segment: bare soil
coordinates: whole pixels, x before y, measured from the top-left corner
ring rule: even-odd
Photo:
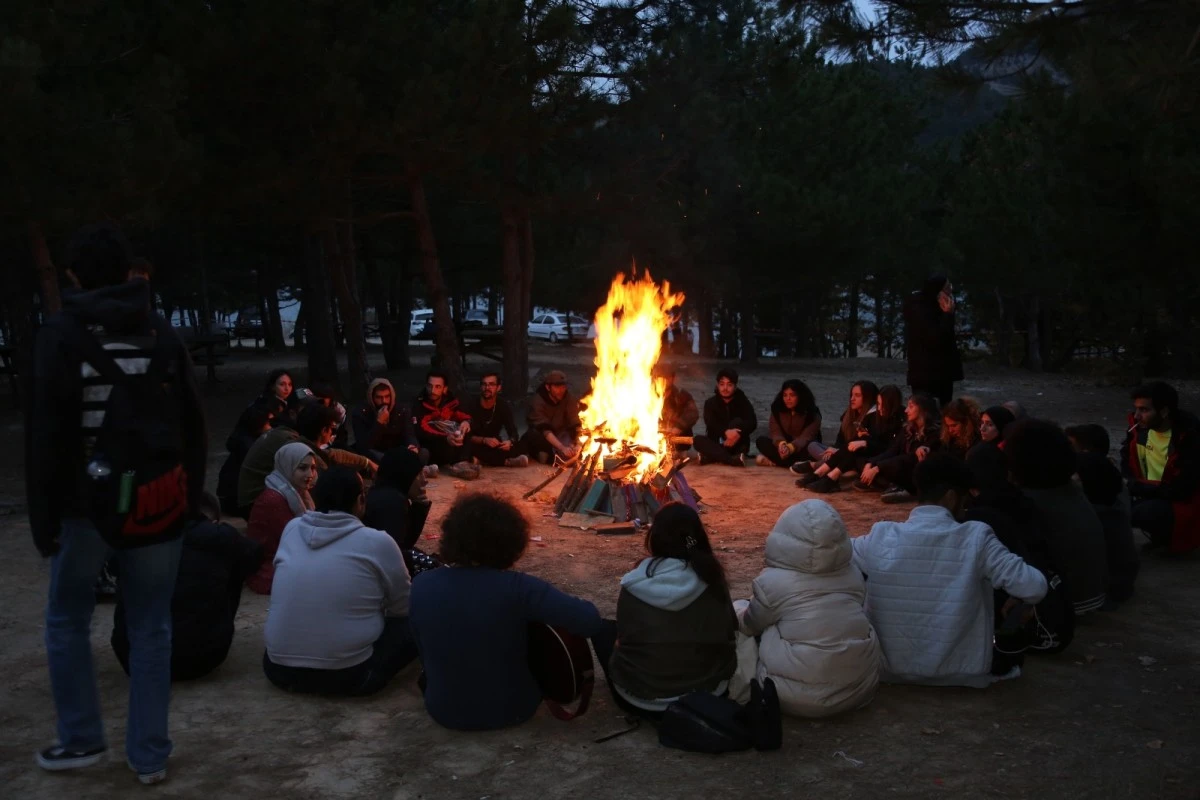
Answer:
[[[1200,678],[1199,565],[1195,558],[1145,560],[1136,597],[1117,612],[1089,617],[1066,654],[1028,660],[1023,678],[984,691],[884,686],[868,708],[828,721],[786,720],[782,752],[706,757],[661,748],[649,727],[598,745],[594,739],[626,727],[600,679],[592,710],[576,722],[562,723],[543,712],[519,729],[469,735],[441,729],[425,715],[411,666],[381,695],[359,701],[288,696],[267,684],[260,667],[267,598],[245,593],[233,649],[225,665],[203,681],[176,686],[171,721],[176,748],[169,781],[153,790],[160,796],[237,798],[604,797],[676,798],[698,796],[1200,798],[1200,724],[1197,719]],[[48,775],[34,767],[32,753],[54,739],[53,712],[45,666],[41,619],[49,568],[32,547],[24,511],[19,417],[9,410],[0,417],[12,454],[0,477],[0,530],[8,556],[0,570],[3,687],[0,694],[0,785],[12,798],[109,798],[140,791],[122,760],[126,679],[108,647],[112,608],[99,607],[93,628],[96,668],[113,755],[103,765],[74,774]],[[735,596],[745,596],[762,563],[762,542],[783,508],[806,497],[783,469],[688,466],[687,474],[708,508],[706,521],[732,580]],[[619,577],[639,559],[641,543],[636,537],[607,537],[559,527],[547,503],[561,484],[553,484],[539,500],[526,502],[535,540],[519,567],[595,602],[604,614],[614,613]],[[1128,403],[1125,390],[1076,379],[972,366],[962,391],[989,403],[1016,398],[1032,412],[1063,423],[1102,421],[1119,442]],[[763,414],[784,377],[808,380],[827,415],[828,436],[854,378],[903,384],[903,362],[867,360],[778,362],[745,370],[741,385]],[[224,454],[223,439],[269,365],[301,361],[246,354],[221,368],[222,383],[205,387],[212,435],[212,483]],[[547,474],[544,466],[520,470],[491,470],[472,485],[440,478],[429,486],[436,507],[426,531],[432,548],[446,507],[463,491],[492,490],[516,499]],[[865,533],[876,520],[904,518],[906,511],[851,492],[830,497],[854,535]],[[534,347],[537,369],[562,368],[582,388],[591,367],[584,347]],[[680,382],[701,399],[710,392],[716,362],[682,362]],[[403,393],[420,387],[422,369],[390,376]],[[1182,386],[1190,407],[1197,408],[1197,385]],[[470,363],[477,375],[487,362]]]

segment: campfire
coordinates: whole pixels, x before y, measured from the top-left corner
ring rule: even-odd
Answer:
[[[577,515],[579,526],[626,531],[635,520],[647,523],[662,504],[676,500],[697,507],[697,497],[680,471],[688,460],[676,457],[676,447],[692,444],[689,439],[672,438],[659,429],[665,383],[652,375],[662,350],[661,336],[671,322],[671,311],[682,304],[684,295],[671,292],[669,283],[657,284],[647,271],[639,278],[635,270],[629,277],[618,275],[610,287],[607,302],[596,313],[596,372],[581,415],[583,426],[578,454],[568,462],[559,463],[549,479],[525,495],[529,497],[569,470],[566,482],[558,496],[554,512],[560,516]]]

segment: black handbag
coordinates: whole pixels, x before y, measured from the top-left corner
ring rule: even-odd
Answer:
[[[745,707],[725,696],[718,696],[705,692],[692,692],[671,703],[664,712],[659,725],[659,740],[662,745],[687,751],[714,754],[752,749],[767,750],[780,749],[782,740],[781,711],[774,683],[768,678],[761,686],[756,679],[751,682],[751,700]]]

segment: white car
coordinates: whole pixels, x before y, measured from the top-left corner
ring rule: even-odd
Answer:
[[[590,324],[588,320],[573,315],[569,316],[569,329],[568,325],[568,314],[542,314],[535,316],[528,326],[528,337],[536,339],[543,339],[553,343],[570,340],[586,340],[590,338]]]
[[[414,338],[422,334],[426,327],[426,323],[432,323],[434,314],[433,309],[416,309],[411,311],[410,322],[410,338]]]

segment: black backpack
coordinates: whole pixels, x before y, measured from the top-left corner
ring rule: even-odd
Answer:
[[[717,696],[707,692],[692,692],[671,703],[664,712],[658,727],[660,744],[677,749],[712,754],[747,750],[752,748],[762,751],[780,749],[782,742],[781,711],[776,687],[769,677],[761,686],[757,680],[751,680],[751,701],[744,707],[726,696]]]
[[[112,386],[92,451],[83,466],[79,486],[84,511],[107,543],[117,548],[143,546],[169,540],[181,534],[189,508],[188,477],[183,463],[184,443],[177,383],[172,379],[170,365],[178,352],[177,341],[169,325],[157,315],[152,318],[155,340],[149,364],[144,374],[125,373],[112,355],[82,323],[65,314],[60,319],[68,347]]]

